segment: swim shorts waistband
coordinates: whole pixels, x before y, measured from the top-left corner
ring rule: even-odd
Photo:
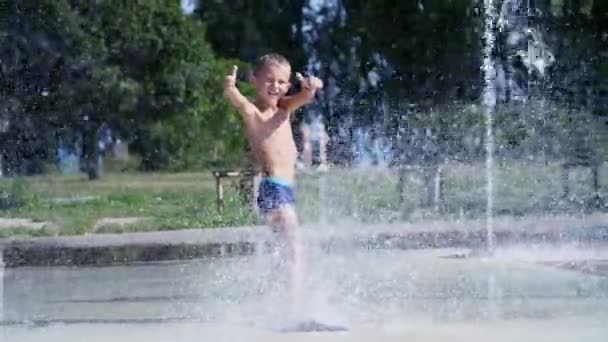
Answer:
[[[287,180],[283,179],[283,178],[271,176],[264,176],[261,181],[267,181],[275,184],[284,186],[289,187],[293,187],[293,184]]]

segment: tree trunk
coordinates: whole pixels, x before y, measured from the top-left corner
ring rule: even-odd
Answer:
[[[398,169],[397,167],[398,177],[398,181],[397,188],[399,196],[399,205],[400,207],[405,203],[404,196],[406,172],[404,168],[403,167],[399,167]]]
[[[430,208],[437,209],[440,201],[441,175],[441,168],[437,165],[430,165],[422,168],[424,186],[426,195],[423,201],[422,206],[425,208]]]
[[[565,200],[566,199],[568,198],[570,194],[569,179],[569,166],[565,165],[562,165],[561,170],[561,174],[563,190],[562,196]]]
[[[100,178],[102,174],[102,170],[103,166],[99,150],[98,135],[99,125],[91,121],[87,121],[83,130],[82,152],[81,163],[81,170],[87,174],[89,180],[94,180]]]
[[[397,188],[399,196],[399,208],[401,215],[402,219],[404,220],[408,219],[412,209],[411,207],[406,206],[406,193],[405,195],[406,188],[406,184],[408,181],[408,173],[410,170],[405,166],[400,166],[397,168],[398,176],[398,181]]]
[[[0,146],[0,178],[4,177],[4,146]]]
[[[423,168],[422,170],[423,174],[423,178],[426,195],[423,200],[422,207],[432,209],[435,214],[439,214],[442,209],[444,196],[444,189],[443,170],[441,165],[431,165]]]
[[[444,192],[445,184],[443,174],[443,170],[442,166],[438,166],[435,171],[434,184],[433,207],[436,214],[442,213],[444,202]]]
[[[599,196],[600,191],[599,176],[599,164],[593,164],[595,165],[591,165],[592,177],[592,182],[593,192],[595,196]]]

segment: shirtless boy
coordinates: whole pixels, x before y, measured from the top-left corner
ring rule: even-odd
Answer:
[[[237,66],[233,67],[232,73],[226,76],[224,86],[224,94],[242,116],[246,135],[252,150],[263,171],[263,177],[260,183],[257,202],[261,214],[268,225],[285,236],[290,246],[291,278],[292,299],[296,305],[301,296],[303,264],[301,233],[299,229],[295,208],[294,181],[297,151],[293,137],[290,118],[296,110],[313,100],[316,90],[323,87],[322,81],[315,77],[305,77],[296,72],[296,76],[301,86],[301,91],[291,96],[285,96],[290,87],[291,69],[289,62],[280,54],[269,54],[261,57],[255,66],[251,79],[256,95],[253,103],[241,94],[236,86]]]

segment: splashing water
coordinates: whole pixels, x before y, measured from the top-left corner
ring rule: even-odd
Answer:
[[[327,175],[325,172],[321,172],[321,174],[319,177],[319,192],[320,214],[320,222],[322,226],[327,226],[327,220],[329,215],[327,205],[328,207],[327,184]]]
[[[352,152],[355,157],[354,160],[354,164],[356,167],[363,168],[375,166],[382,168],[387,167],[392,157],[392,147],[391,143],[381,136],[380,137],[372,138],[370,128],[360,128],[353,129],[353,141]]]
[[[494,31],[494,24],[497,16],[494,0],[484,0],[484,9],[483,56],[483,60],[482,69],[484,73],[484,87],[482,101],[486,122],[486,138],[485,142],[486,158],[486,192],[487,196],[486,215],[487,243],[487,247],[490,252],[494,249],[493,209],[494,203],[493,157],[494,149],[493,118],[493,114],[496,104],[496,71],[492,55],[494,49],[496,37]]]
[[[3,254],[1,248],[0,250],[0,321],[1,323],[4,319],[4,273],[5,265],[3,261]]]
[[[198,7],[199,5],[199,1],[197,0],[181,0],[180,3],[181,8],[184,14],[189,15],[193,13]]]

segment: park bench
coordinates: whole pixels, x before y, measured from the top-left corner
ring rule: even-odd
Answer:
[[[249,169],[243,170],[214,170],[212,173],[215,179],[216,191],[216,197],[217,209],[220,214],[223,213],[224,207],[224,179],[237,179],[241,180],[238,187],[239,194],[244,205],[253,205],[255,208],[255,202],[257,190],[258,178],[260,174],[259,172]]]

